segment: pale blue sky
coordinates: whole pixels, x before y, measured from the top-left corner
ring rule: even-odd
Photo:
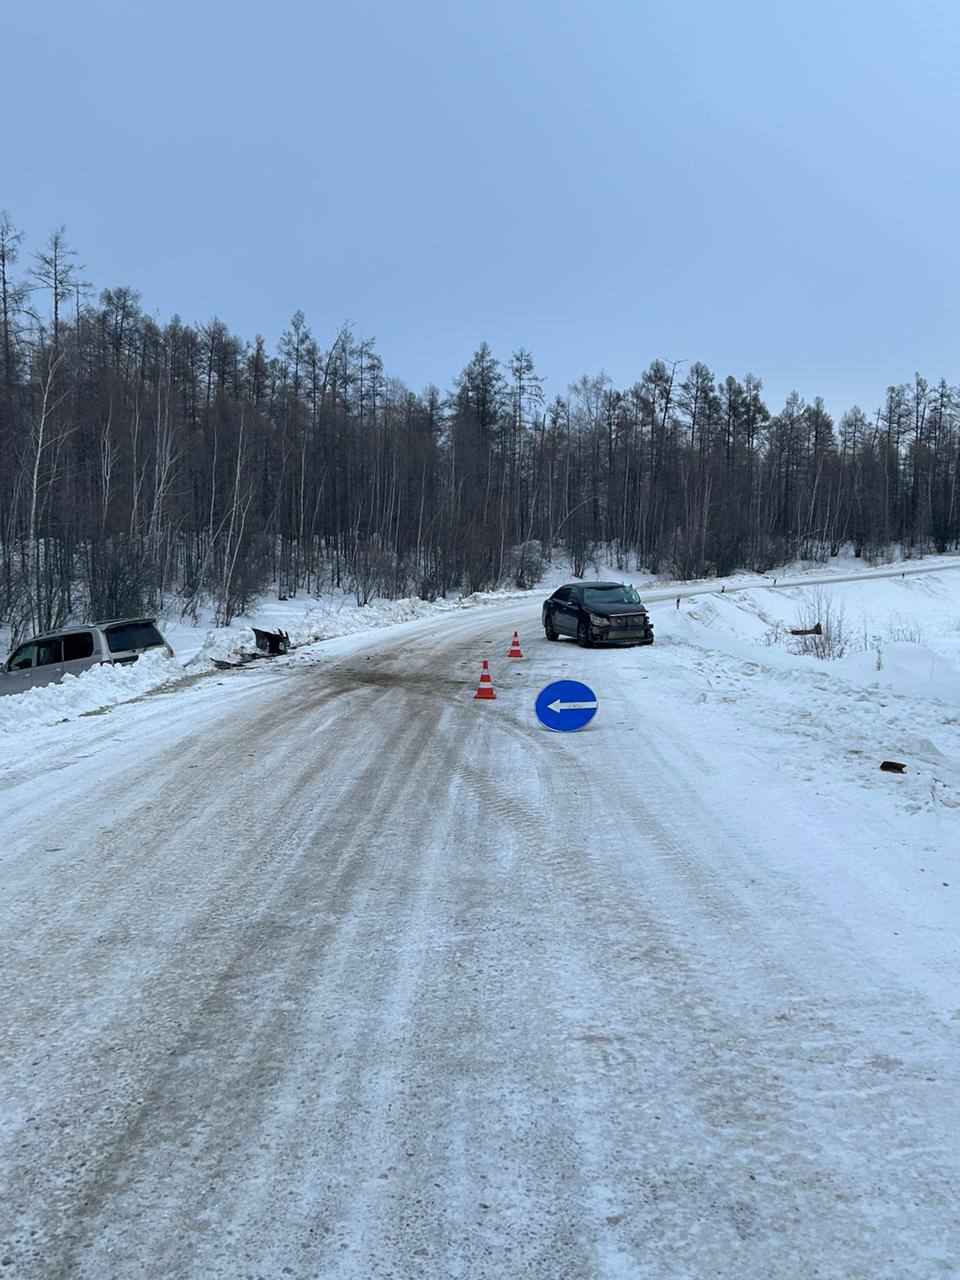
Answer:
[[[164,4],[6,0],[0,7],[0,47],[6,112],[0,163],[0,201],[35,246],[61,222],[97,287],[125,283],[140,289],[147,309],[197,322],[217,314],[244,337],[261,331],[271,346],[298,306],[319,339],[329,339],[343,319],[377,340],[388,370],[418,389],[431,380],[446,388],[483,338],[505,359],[520,343],[532,348],[551,394],[600,367],[625,386],[655,357],[704,359],[718,375],[758,373],[774,410],[793,386],[808,399],[821,393],[836,415],[855,400],[872,409],[888,383],[923,373],[960,382],[956,317],[960,279],[960,5],[935,0],[805,3],[494,0],[337,3],[164,0]]]

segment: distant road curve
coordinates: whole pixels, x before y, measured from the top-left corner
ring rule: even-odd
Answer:
[[[960,558],[955,558],[949,563],[931,564],[903,569],[872,571],[846,575],[828,575],[820,577],[786,578],[782,580],[776,575],[760,575],[753,581],[733,584],[723,583],[723,594],[764,588],[777,590],[855,582],[876,579],[888,579],[960,569]],[[700,594],[720,594],[720,585],[701,585],[644,591],[644,600],[650,602],[670,601]]]

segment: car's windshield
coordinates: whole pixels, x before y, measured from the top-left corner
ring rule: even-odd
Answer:
[[[607,588],[584,588],[583,596],[585,605],[589,608],[603,607],[609,605],[632,604],[640,604],[640,598],[635,588],[624,585],[620,585]]]
[[[154,625],[144,622],[132,622],[110,627],[105,629],[108,647],[112,653],[159,646],[164,644],[163,638]]]
[[[24,669],[33,666],[37,647],[36,642],[31,641],[21,646],[12,654],[7,665],[9,671]]]

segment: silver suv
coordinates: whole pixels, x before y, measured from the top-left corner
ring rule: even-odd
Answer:
[[[31,638],[15,649],[0,669],[0,695],[14,693],[59,681],[64,674],[78,674],[96,665],[133,663],[146,650],[162,647],[171,658],[173,652],[151,618],[108,621],[63,629]]]

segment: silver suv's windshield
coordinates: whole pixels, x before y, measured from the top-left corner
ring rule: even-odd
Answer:
[[[589,608],[601,608],[607,605],[634,604],[640,604],[640,598],[635,588],[625,585],[621,585],[608,588],[584,588],[583,593],[584,605]]]

